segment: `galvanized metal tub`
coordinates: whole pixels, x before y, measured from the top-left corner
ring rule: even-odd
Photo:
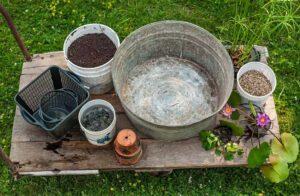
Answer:
[[[227,102],[232,90],[234,81],[234,74],[233,65],[229,55],[223,45],[212,35],[207,31],[202,28],[188,22],[176,21],[160,21],[142,27],[130,34],[122,43],[115,55],[112,70],[112,76],[115,89],[129,118],[136,127],[138,131],[155,139],[159,139],[171,141],[189,138],[197,135],[200,131],[215,126],[217,114]]]

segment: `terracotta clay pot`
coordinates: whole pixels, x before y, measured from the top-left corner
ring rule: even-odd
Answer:
[[[114,149],[118,162],[123,165],[131,165],[137,163],[140,159],[142,155],[142,150],[140,142],[138,137],[134,131],[130,129],[122,129],[118,134],[114,142]]]

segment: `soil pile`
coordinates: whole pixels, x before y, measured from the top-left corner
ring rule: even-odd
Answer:
[[[95,67],[102,65],[106,63],[113,58],[114,55],[116,51],[116,47],[112,41],[103,33],[99,34],[95,33],[96,34],[88,34],[81,37],[80,37],[71,44],[68,50],[67,56],[70,61],[79,66],[82,67],[90,68]]]

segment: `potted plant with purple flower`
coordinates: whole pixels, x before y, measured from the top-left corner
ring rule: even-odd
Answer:
[[[296,161],[299,150],[299,145],[297,139],[290,133],[283,133],[279,135],[274,134],[271,130],[272,122],[269,116],[264,112],[262,108],[254,104],[251,101],[247,103],[242,103],[242,99],[236,91],[233,91],[228,102],[221,111],[220,125],[212,130],[200,132],[200,138],[203,147],[207,150],[215,149],[215,153],[218,155],[223,155],[226,160],[232,160],[236,156],[243,154],[243,149],[239,145],[240,139],[251,140],[252,148],[248,155],[248,168],[254,168],[259,167],[264,176],[271,181],[277,183],[283,181],[288,177],[289,171],[288,163]],[[269,133],[275,137],[269,142],[261,142],[261,139]],[[259,141],[254,144],[253,140]]]

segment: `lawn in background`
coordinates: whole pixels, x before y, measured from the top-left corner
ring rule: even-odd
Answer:
[[[184,0],[180,1],[162,0],[109,1],[95,0],[82,1],[68,0],[46,0],[40,1],[22,0],[0,0],[9,11],[31,54],[62,50],[64,40],[68,33],[78,26],[89,23],[101,23],[112,27],[119,35],[122,41],[130,33],[136,29],[151,22],[170,19],[188,21],[203,27],[212,33],[225,44],[243,44],[250,47],[253,43],[267,46],[271,57],[269,63],[277,75],[278,84],[274,95],[281,131],[292,132],[299,140],[300,136],[300,100],[300,95],[299,26],[300,16],[299,1],[263,1],[219,0],[211,1]],[[38,194],[46,193],[50,195],[57,194],[82,195],[99,193],[106,194],[189,194],[256,194],[261,193],[269,194],[280,193],[290,195],[299,194],[300,186],[299,179],[299,166],[293,165],[288,179],[280,184],[273,184],[264,179],[258,169],[236,168],[228,168],[185,170],[178,170],[164,178],[158,178],[146,174],[127,172],[111,172],[88,176],[32,177],[25,177],[14,183],[7,168],[0,162],[0,194]],[[23,57],[4,21],[0,20],[0,145],[9,154],[12,127],[15,108],[13,97],[17,93],[20,74],[22,69]]]

